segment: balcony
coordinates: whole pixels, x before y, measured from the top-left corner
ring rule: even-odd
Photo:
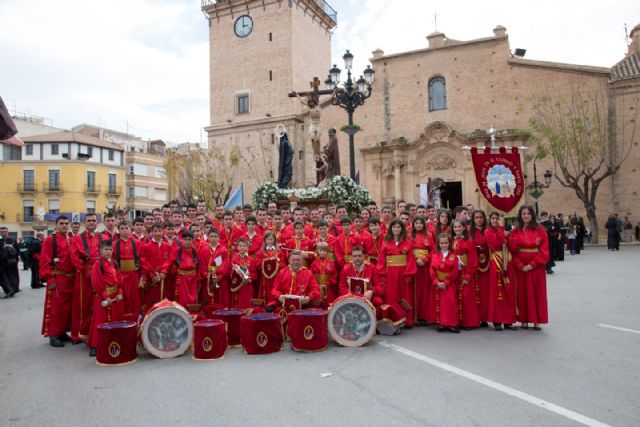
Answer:
[[[100,193],[101,189],[101,186],[99,185],[94,185],[92,186],[86,185],[84,191],[85,195],[96,196]]]
[[[16,222],[21,223],[33,223],[35,220],[34,215],[32,215],[24,216],[23,214],[19,213],[17,214],[16,215]]]
[[[51,182],[49,183],[43,183],[42,186],[42,191],[46,193],[56,193],[60,194],[63,193],[63,186],[59,182],[57,183]]]
[[[18,183],[17,186],[17,191],[22,194],[32,194],[37,192],[36,186],[35,183],[27,183],[21,184],[23,183]]]
[[[118,186],[109,186],[107,191],[107,195],[112,196],[120,196],[122,193],[122,187]]]

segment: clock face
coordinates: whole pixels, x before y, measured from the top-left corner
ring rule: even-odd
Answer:
[[[252,32],[253,26],[253,22],[252,18],[248,15],[243,15],[238,18],[235,22],[234,27],[235,34],[239,37],[246,37]]]

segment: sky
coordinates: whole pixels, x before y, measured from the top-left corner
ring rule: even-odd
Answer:
[[[11,111],[44,117],[46,124],[67,129],[84,122],[130,133],[148,139],[161,139],[173,143],[207,141],[203,128],[209,124],[209,86],[208,25],[197,0],[0,0],[0,94]],[[627,0],[594,1],[590,0],[484,1],[461,0],[446,2],[427,0],[333,0],[328,2],[338,13],[338,25],[332,36],[332,62],[343,68],[342,54],[349,48],[354,55],[354,69],[359,74],[366,66],[373,50],[380,48],[387,54],[428,47],[426,36],[436,29],[452,39],[467,40],[492,36],[492,29],[499,24],[507,28],[511,48],[527,48],[526,58],[540,60],[610,67],[624,57],[626,46],[624,24],[630,29],[640,23],[640,2]]]

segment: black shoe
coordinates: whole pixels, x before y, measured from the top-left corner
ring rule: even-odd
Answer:
[[[494,330],[497,331],[502,331],[504,330],[502,325],[500,324],[496,324],[498,325],[494,325]]]
[[[545,273],[550,274],[554,274],[554,271],[550,269],[549,269],[545,271],[547,272]]]
[[[488,326],[488,322],[481,322],[480,327],[483,328],[487,328]]]
[[[65,333],[61,335],[60,334],[59,339],[63,342],[70,342],[73,340]]]
[[[438,326],[437,331],[438,332],[440,333],[445,331],[446,328],[442,326]]]
[[[58,337],[53,336],[49,337],[49,342],[52,347],[63,347],[65,346],[64,342]]]
[[[506,329],[514,331],[518,330],[518,327],[516,326],[511,325],[513,324],[505,324],[504,327]]]
[[[75,346],[76,345],[78,345],[83,343],[85,342],[81,339],[76,339],[78,340],[71,339],[71,344]]]
[[[535,326],[534,325],[533,330],[537,331],[541,331],[541,327],[537,326]]]
[[[96,357],[96,348],[91,348],[89,351],[89,357]]]
[[[521,324],[520,329],[527,330],[529,329],[529,326],[526,324],[523,325],[522,326]]]
[[[460,328],[458,327],[449,327],[448,330],[453,333],[459,334],[460,332]]]
[[[10,298],[14,296],[16,292],[12,290],[10,291],[6,294],[5,293],[4,299],[6,299]]]
[[[44,288],[45,286],[41,284],[38,285],[30,287],[33,289],[37,289]]]
[[[467,327],[462,328],[466,331],[471,331],[472,329],[473,328]]]

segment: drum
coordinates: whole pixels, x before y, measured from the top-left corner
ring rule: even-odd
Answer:
[[[327,312],[321,309],[306,309],[292,312],[288,316],[287,334],[291,343],[291,349],[295,351],[300,351],[309,352],[325,350],[328,345]]]
[[[223,310],[225,307],[220,304],[213,303],[205,305],[202,309],[202,313],[204,314],[207,319],[214,319],[213,315],[216,311]]]
[[[292,312],[293,311],[302,309],[301,300],[304,297],[297,295],[293,295],[287,294],[282,296],[284,297],[284,301],[281,306],[288,312]]]
[[[261,313],[246,316],[241,319],[241,341],[244,351],[248,354],[265,354],[282,351],[284,336],[281,323],[281,319],[279,315],[271,313]]]
[[[375,332],[376,328],[375,308],[369,301],[364,298],[349,294],[337,298],[329,308],[328,319],[328,331],[332,338],[339,344],[348,347],[358,347],[364,345],[371,339]]]
[[[154,305],[147,313],[141,325],[141,336],[143,344],[146,350],[153,355],[159,358],[173,358],[182,355],[192,343],[193,337],[193,324],[189,313],[180,304],[170,301],[164,300]]]
[[[137,353],[136,349],[137,341],[137,323],[129,321],[106,322],[98,326],[97,331],[96,365],[109,366],[122,365],[132,363],[137,360]]]
[[[241,345],[240,332],[241,318],[246,314],[241,310],[234,310],[227,309],[215,311],[210,318],[222,320],[227,324],[227,334],[228,346],[233,347],[237,347]]]
[[[196,360],[215,360],[223,357],[227,348],[227,338],[226,329],[227,325],[224,321],[215,319],[207,319],[194,323],[194,337],[192,350],[193,354],[192,357]]]

